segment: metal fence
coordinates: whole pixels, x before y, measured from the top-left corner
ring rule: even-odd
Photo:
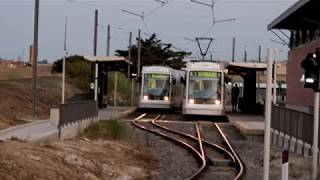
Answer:
[[[283,106],[273,106],[272,109],[272,118],[271,125],[272,129],[273,129],[295,138],[311,145],[313,144],[313,114],[298,111],[291,109],[289,109]]]
[[[81,101],[83,102],[79,102],[62,104],[59,107],[59,123],[58,127],[60,128],[64,126],[66,126],[70,124],[75,123],[82,120],[95,117],[98,115],[98,109],[96,101]]]

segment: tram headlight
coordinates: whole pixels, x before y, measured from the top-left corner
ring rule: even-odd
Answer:
[[[189,99],[189,104],[194,104],[194,99]]]
[[[143,98],[144,100],[148,100],[150,98],[146,95],[144,95]]]
[[[169,97],[168,96],[164,96],[164,100],[167,101],[169,101]]]
[[[222,104],[221,103],[221,101],[219,100],[215,100],[215,104],[218,105]]]

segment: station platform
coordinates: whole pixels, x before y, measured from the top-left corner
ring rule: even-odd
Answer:
[[[238,113],[227,113],[227,116],[231,124],[233,124],[242,134],[246,136],[253,135],[263,135],[264,133],[264,118],[263,116],[255,115],[250,115]]]
[[[11,127],[0,131],[0,141],[4,141],[12,139],[17,139],[25,141],[30,141],[34,142],[52,140],[58,140],[58,130],[57,126],[52,123],[51,123],[50,119],[46,119],[48,120],[36,120],[32,122],[20,125],[14,126]],[[129,114],[135,110],[137,108],[133,107],[125,107],[121,106],[117,107],[111,107],[111,106],[105,109],[99,110],[98,115],[98,119],[101,120],[119,119]]]

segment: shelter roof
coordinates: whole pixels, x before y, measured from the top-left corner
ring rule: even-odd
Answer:
[[[268,25],[268,29],[283,29],[292,30],[315,29],[319,28],[320,22],[320,18],[317,14],[319,10],[320,2],[319,0],[300,0],[297,2],[278,17],[274,20]]]
[[[86,60],[91,62],[108,63],[124,62],[131,65],[132,65],[132,62],[123,57],[115,56],[84,56],[84,60],[85,58]]]

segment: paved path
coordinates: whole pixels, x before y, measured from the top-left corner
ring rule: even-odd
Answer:
[[[57,127],[51,124],[49,120],[39,120],[39,121],[21,125],[16,126],[0,131],[0,140],[5,140],[13,138],[17,138],[21,140],[31,141],[40,139],[48,135],[48,134],[57,133],[58,131]]]
[[[21,140],[32,141],[36,141],[47,137],[53,134],[57,134],[58,130],[56,126],[50,123],[50,120],[40,120],[33,122],[29,123],[8,128],[9,129],[1,130],[0,133],[0,140],[4,141],[5,140],[13,138],[17,138]],[[135,108],[129,107],[108,107],[107,109],[99,110],[98,116],[100,120],[117,119],[127,115],[128,114],[135,110]]]
[[[105,109],[99,110],[98,116],[100,120],[106,120],[113,119],[117,119],[127,115],[134,111],[137,108],[133,107],[129,107],[125,106],[115,107],[111,106]]]

